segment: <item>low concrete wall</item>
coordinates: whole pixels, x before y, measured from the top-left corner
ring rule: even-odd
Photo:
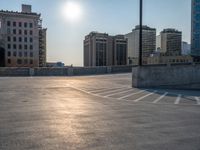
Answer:
[[[30,72],[30,68],[0,68],[0,76],[29,76]]]
[[[98,75],[103,74],[120,73],[124,73],[131,72],[133,66],[109,66],[107,67],[75,67],[57,68],[0,68],[0,76],[71,76],[88,75]]]
[[[182,88],[186,89],[191,88],[195,88],[200,89],[198,85],[199,85],[200,85],[200,65],[180,65],[176,66],[147,66],[137,67],[133,67],[132,72],[132,86],[135,87],[140,88],[157,87],[178,88],[178,89]],[[197,85],[198,86],[195,86],[193,85]]]

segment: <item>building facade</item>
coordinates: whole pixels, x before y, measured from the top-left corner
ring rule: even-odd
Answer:
[[[160,33],[161,37],[161,48],[160,52],[165,54],[169,56],[177,56],[181,55],[182,45],[182,32],[179,31],[174,29],[165,29]]]
[[[46,67],[46,53],[47,55],[46,48],[46,33],[47,29],[45,29],[41,28],[39,31],[39,67]]]
[[[124,37],[123,35],[115,36],[109,36],[108,34],[104,33],[91,32],[89,35],[85,36],[84,45],[84,65],[85,67],[104,66],[123,65],[126,65],[127,59],[127,41]]]
[[[118,36],[113,36],[113,63],[112,65],[116,66],[123,65],[127,65],[127,42],[128,44],[126,37],[125,39],[124,35],[116,35]]]
[[[190,55],[191,53],[191,45],[188,43],[184,41],[182,43],[182,55]]]
[[[192,17],[191,24],[191,28],[192,26],[191,31],[191,55],[194,56],[200,57],[200,0],[192,0],[192,11],[191,15],[192,13],[191,19]]]
[[[7,67],[39,67],[39,52],[40,46],[41,44],[39,39],[40,35],[39,32],[42,28],[42,26],[41,15],[36,13],[32,12],[31,7],[30,5],[22,5],[22,11],[20,12],[6,11],[0,11],[0,30],[1,52],[1,57],[4,58],[4,64],[0,66]]]
[[[155,50],[156,52],[156,30],[155,28],[151,28],[147,26],[143,26],[142,29],[142,53],[143,57],[149,57]],[[135,63],[135,60],[138,60],[139,54],[139,31],[140,27],[138,26],[136,26],[135,29],[133,29],[131,33],[126,34],[125,36],[128,40],[128,64],[132,65],[134,61]]]

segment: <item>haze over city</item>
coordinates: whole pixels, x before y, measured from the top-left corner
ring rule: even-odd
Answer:
[[[137,0],[98,0],[62,0],[56,1],[42,0],[1,0],[1,9],[6,10],[20,11],[20,4],[30,4],[33,8],[33,12],[39,12],[42,14],[43,22],[43,26],[48,29],[47,36],[47,60],[52,62],[63,61],[66,65],[83,66],[83,37],[92,31],[104,32],[112,35],[121,34],[125,34],[131,31],[138,23],[139,17],[139,1]],[[162,0],[144,0],[144,24],[157,29],[157,34],[165,28],[175,28],[183,32],[183,41],[190,42],[191,22],[190,20],[191,14],[191,0],[170,0],[166,1]],[[70,10],[66,8],[70,5]]]

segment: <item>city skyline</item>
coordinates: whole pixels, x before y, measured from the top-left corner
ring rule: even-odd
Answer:
[[[105,32],[111,35],[122,34],[126,34],[130,32],[138,23],[139,1],[135,0],[126,0],[126,2],[111,0],[109,2],[104,0],[98,1],[100,0],[88,0],[84,1],[78,0],[72,0],[78,3],[82,9],[82,14],[81,19],[76,22],[70,22],[64,18],[61,14],[61,7],[67,0],[49,2],[36,0],[11,0],[2,0],[0,9],[12,11],[20,11],[20,5],[24,3],[25,4],[30,4],[33,8],[33,12],[37,12],[41,13],[43,20],[43,26],[48,28],[47,39],[47,60],[51,62],[52,61],[63,61],[67,65],[72,64],[78,66],[83,66],[83,40],[85,35],[92,31]],[[174,1],[170,0],[166,2],[158,0],[152,0],[150,1],[144,1],[144,24],[157,29],[157,35],[165,28],[175,28],[183,32],[183,40],[190,43],[191,21],[191,0],[180,0]],[[44,8],[48,5],[48,10]]]

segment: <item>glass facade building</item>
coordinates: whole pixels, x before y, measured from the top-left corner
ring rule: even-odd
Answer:
[[[191,38],[191,54],[192,56],[196,56],[200,57],[200,0],[192,0],[192,23],[191,27],[192,25]]]

